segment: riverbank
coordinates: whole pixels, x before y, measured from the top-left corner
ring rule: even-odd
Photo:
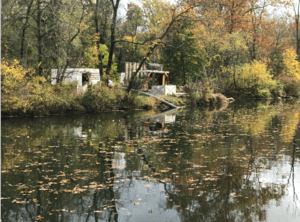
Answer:
[[[118,86],[111,88],[104,86],[91,86],[85,93],[81,94],[76,93],[72,84],[54,87],[45,83],[44,87],[34,94],[28,95],[29,93],[25,96],[17,96],[15,94],[7,95],[2,95],[2,107],[1,111],[2,117],[9,116],[43,116],[56,115],[89,114],[114,111],[117,110],[132,110],[141,109],[145,110],[154,109],[158,106],[159,102],[150,97],[144,96],[134,92],[130,93],[126,92]]]

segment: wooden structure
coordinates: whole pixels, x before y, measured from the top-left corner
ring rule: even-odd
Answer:
[[[163,66],[162,64],[154,63],[147,63],[142,66],[142,67],[137,74],[138,77],[145,80],[147,82],[144,86],[144,90],[146,90],[150,93],[155,96],[159,95],[176,94],[176,86],[174,85],[169,85],[169,75],[170,75],[169,71],[163,71]],[[136,70],[138,69],[139,65],[139,63],[135,63],[127,62],[125,64],[125,80],[129,80],[132,76],[136,74]]]
[[[169,83],[169,71],[165,71],[149,70],[141,70],[140,72],[139,70],[138,76],[146,76],[147,78],[147,82],[145,86],[145,90],[147,90],[151,89],[153,85],[168,85]],[[136,72],[136,70],[133,70],[133,74],[137,73]],[[167,79],[166,77],[167,75]]]
[[[129,62],[125,62],[125,80],[129,80],[132,77],[133,71],[138,69],[139,65],[139,63]],[[154,70],[161,71],[163,70],[163,66],[162,64],[154,63],[146,63],[141,67],[141,71],[148,70]],[[140,75],[140,72],[139,73]]]

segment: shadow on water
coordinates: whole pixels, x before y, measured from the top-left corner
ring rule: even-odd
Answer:
[[[214,110],[206,109],[188,109],[158,114],[152,111],[129,113],[122,112],[66,117],[53,117],[26,119],[15,118],[2,120],[1,151],[2,188],[1,217],[2,221],[176,221],[300,221],[299,208],[300,180],[297,173],[300,169],[300,101],[251,101],[231,102],[228,107]]]

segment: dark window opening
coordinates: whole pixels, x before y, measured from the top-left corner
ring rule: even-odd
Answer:
[[[148,88],[151,89],[152,85],[162,85],[163,83],[163,75],[161,74],[155,73],[151,73],[149,76]]]
[[[89,77],[88,73],[82,73],[82,86],[86,85],[89,81]]]
[[[152,124],[149,126],[149,130],[151,131],[155,131],[163,129],[162,128],[162,123],[154,123],[156,124]]]

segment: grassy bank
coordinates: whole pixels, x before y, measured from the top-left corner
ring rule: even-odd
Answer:
[[[2,116],[18,116],[22,115],[39,116],[58,114],[96,113],[102,112],[106,112],[114,110],[126,110],[142,108],[143,109],[151,109],[156,106],[156,102],[153,98],[141,96],[136,93],[128,93],[123,90],[123,88],[116,84],[116,86],[111,88],[103,85],[89,86],[84,94],[77,93],[77,88],[75,83],[56,85],[52,85],[44,78],[36,75],[35,71],[31,69],[26,69],[15,60],[9,62],[5,61],[1,64],[2,72],[1,78],[2,82],[1,93],[1,112]]]
[[[22,89],[21,92],[16,91],[12,94],[2,94],[2,111],[1,109],[2,116],[18,116],[27,115],[34,116],[75,114],[86,113],[94,113],[107,112],[117,110],[150,109],[156,108],[157,103],[154,98],[139,95],[135,93],[127,93],[122,88],[116,87],[111,88],[104,86],[93,86],[84,93],[82,94],[77,94],[74,90],[74,85],[72,84],[57,86],[52,86],[47,84],[43,84],[39,91],[35,93],[31,92],[30,94]]]

